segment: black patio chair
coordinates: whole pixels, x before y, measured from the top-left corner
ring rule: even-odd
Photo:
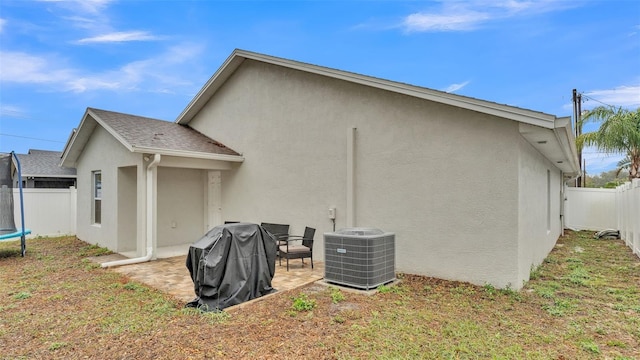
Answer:
[[[312,270],[313,268],[313,258],[312,254],[313,248],[313,240],[316,230],[313,228],[305,227],[304,236],[288,236],[284,245],[279,245],[279,264],[281,265],[282,258],[286,259],[287,272],[289,269],[289,259],[301,259],[304,265],[304,258],[310,258]],[[299,242],[302,244],[294,244],[291,242]]]
[[[286,240],[289,236],[289,225],[285,224],[267,223],[264,222],[260,224],[277,242],[278,246],[286,244]]]

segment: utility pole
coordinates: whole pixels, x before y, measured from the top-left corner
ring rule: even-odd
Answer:
[[[573,89],[572,96],[574,116],[574,126],[575,136],[576,140],[582,133],[581,124],[581,94],[577,93],[577,89]],[[580,167],[580,174],[582,173],[582,148],[577,149],[578,155],[578,164]],[[575,180],[575,187],[583,187],[582,177],[583,176],[579,175]]]
[[[586,162],[583,162],[582,155],[582,147],[579,149],[577,149],[578,154],[579,165],[582,161],[583,165],[581,169],[581,174],[584,174],[579,177],[579,187],[586,187]],[[581,106],[582,100],[582,96],[579,92],[577,95],[577,117],[579,126],[578,127],[578,136],[582,136],[582,111]]]

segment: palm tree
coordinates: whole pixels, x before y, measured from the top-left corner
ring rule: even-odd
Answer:
[[[600,127],[597,131],[586,133],[578,136],[576,143],[579,149],[586,145],[594,145],[601,151],[611,153],[617,153],[626,154],[626,158],[622,161],[618,163],[619,169],[627,168],[629,172],[629,180],[636,178],[640,178],[640,107],[634,112],[620,107],[606,106],[599,106],[587,112],[578,126],[591,121],[600,123]]]
[[[622,159],[616,164],[617,166],[617,170],[615,174],[617,178],[623,170],[625,170],[629,171],[631,166],[631,160],[629,156],[628,155]]]

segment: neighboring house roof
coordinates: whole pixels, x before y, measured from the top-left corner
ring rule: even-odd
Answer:
[[[242,64],[246,60],[252,60],[324,76],[407,95],[516,121],[525,126],[521,126],[521,132],[528,142],[566,173],[577,174],[579,167],[570,118],[558,118],[553,115],[497,103],[416,86],[344,71],[271,56],[237,49],[232,53],[176,119],[177,124],[188,124],[210,99]]]
[[[243,161],[242,156],[235,151],[187,126],[167,121],[91,108],[87,108],[79,127],[75,130],[68,142],[63,153],[61,164],[65,166],[74,165],[97,125],[101,126],[131,152],[156,154],[228,161]]]
[[[22,177],[47,177],[70,178],[76,178],[76,169],[68,167],[60,167],[59,164],[62,152],[54,151],[30,149],[28,154],[16,154],[20,162]]]

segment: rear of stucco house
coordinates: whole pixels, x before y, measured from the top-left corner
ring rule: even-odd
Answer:
[[[293,233],[301,233],[306,225],[317,229],[313,258],[324,259],[323,233],[334,230],[327,209],[336,208],[336,227],[374,227],[396,233],[396,271],[519,289],[528,278],[531,268],[542,262],[557,240],[563,228],[561,215],[564,180],[578,170],[569,119],[547,114],[236,49],[175,121],[234,150],[233,161],[160,155],[157,171],[157,204],[146,201],[148,166],[155,153],[136,152],[126,148],[109,132],[98,126],[87,137],[83,151],[76,146],[78,177],[79,188],[90,189],[92,172],[102,168],[105,199],[100,228],[81,209],[90,209],[92,199],[89,191],[78,192],[78,238],[120,251],[144,251],[146,234],[155,231],[156,247],[183,244],[184,251],[208,229],[226,220],[291,224]],[[127,121],[135,121],[135,116],[113,113]],[[106,205],[107,189],[112,192]],[[149,207],[157,209],[150,217]]]
[[[131,257],[143,257],[150,246],[156,258],[158,249],[163,249],[162,257],[186,253],[190,244],[201,237],[208,229],[219,223],[219,204],[209,200],[217,188],[211,175],[230,168],[229,163],[242,160],[239,155],[191,129],[169,122],[89,108],[85,113],[78,128],[65,148],[62,163],[77,165],[78,189],[77,237],[93,244],[98,244]]]

